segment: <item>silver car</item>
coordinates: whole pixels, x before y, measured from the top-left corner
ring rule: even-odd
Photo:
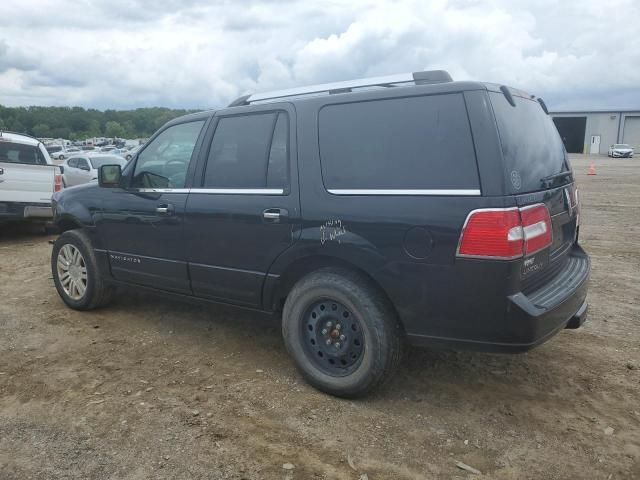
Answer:
[[[622,158],[632,158],[634,153],[633,149],[630,145],[626,144],[614,144],[609,147],[608,155],[609,157]]]
[[[63,178],[64,186],[68,187],[90,182],[98,179],[98,169],[103,165],[118,164],[124,167],[127,163],[125,159],[119,156],[104,154],[84,154],[73,156],[64,161],[62,165],[63,169]]]

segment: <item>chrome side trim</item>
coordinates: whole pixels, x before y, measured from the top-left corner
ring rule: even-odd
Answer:
[[[481,191],[478,189],[327,189],[328,192],[335,195],[382,195],[427,196],[477,196],[481,195]]]
[[[203,188],[141,188],[136,190],[137,191],[143,193],[182,193],[219,194],[236,194],[259,195],[284,195],[284,189],[229,189],[223,188],[219,189]]]
[[[190,189],[184,188],[140,188],[135,191],[137,191],[143,193],[189,193]]]
[[[216,194],[239,194],[262,195],[280,195],[284,194],[284,189],[272,189],[268,188],[262,189],[240,189],[222,188],[218,189],[206,188],[192,188],[189,193]]]

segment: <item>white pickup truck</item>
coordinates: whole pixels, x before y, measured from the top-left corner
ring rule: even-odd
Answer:
[[[0,224],[6,220],[25,219],[45,220],[52,217],[51,198],[53,193],[63,189],[62,176],[59,167],[53,164],[49,155],[43,144],[35,138],[25,135],[0,131]]]

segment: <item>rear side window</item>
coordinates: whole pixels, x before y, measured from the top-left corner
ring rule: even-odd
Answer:
[[[27,145],[0,141],[0,162],[21,164],[40,165],[48,165],[41,151],[37,146]]]
[[[68,163],[69,167],[77,168],[78,164],[78,158],[72,158],[68,160]]]
[[[326,106],[319,113],[319,137],[323,179],[327,190],[373,189],[390,190],[479,189],[479,181],[472,138],[462,93],[382,100]]]
[[[506,183],[512,194],[525,193],[561,185],[571,181],[571,177],[567,175],[553,179],[554,175],[571,170],[563,143],[551,118],[546,115],[538,102],[513,95],[515,107],[510,104],[502,93],[489,92],[498,127],[505,166]]]
[[[233,188],[237,189],[270,188],[284,189],[287,185],[288,171],[288,119],[285,113],[273,112],[220,118],[212,142],[205,172],[204,186],[208,188]]]

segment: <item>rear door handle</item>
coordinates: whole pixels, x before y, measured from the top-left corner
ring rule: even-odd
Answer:
[[[156,212],[157,214],[166,215],[171,215],[173,214],[175,210],[173,205],[171,204],[161,204],[156,207]]]
[[[288,212],[286,209],[276,208],[271,208],[263,211],[263,218],[268,221],[275,223],[277,223],[282,219],[288,217]]]

